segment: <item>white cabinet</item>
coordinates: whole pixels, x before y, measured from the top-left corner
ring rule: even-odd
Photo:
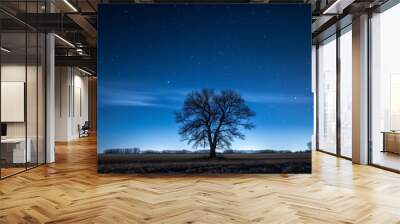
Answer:
[[[13,149],[13,154],[12,152],[13,158],[13,163],[20,163],[31,162],[32,158],[31,147],[32,149],[32,143],[31,139],[27,138],[27,144],[25,143],[25,139],[23,138],[7,138],[9,139],[5,139],[1,140],[1,144],[5,144],[12,145]],[[25,145],[26,144],[27,148],[25,151]]]

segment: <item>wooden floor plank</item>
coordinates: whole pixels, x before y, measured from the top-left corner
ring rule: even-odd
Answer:
[[[400,175],[368,166],[354,165],[351,162],[318,152],[313,152],[313,175],[264,175],[260,174],[230,175],[207,175],[155,176],[108,174],[97,174],[96,161],[96,138],[90,137],[75,142],[56,144],[56,163],[40,167],[0,181],[0,223],[400,223]]]

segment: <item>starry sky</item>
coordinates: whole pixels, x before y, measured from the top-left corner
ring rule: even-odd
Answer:
[[[185,98],[190,91],[210,88],[216,91],[231,89],[241,94],[250,108],[257,113],[252,120],[256,125],[255,129],[244,131],[246,140],[235,140],[231,148],[237,150],[257,150],[268,149],[297,151],[307,149],[307,143],[311,140],[313,124],[313,103],[311,89],[311,11],[308,5],[252,4],[145,4],[114,5],[103,4],[99,6],[98,27],[98,144],[99,153],[108,148],[125,148],[138,147],[144,150],[176,150],[185,149],[192,150],[191,146],[181,141],[173,112],[181,109]]]

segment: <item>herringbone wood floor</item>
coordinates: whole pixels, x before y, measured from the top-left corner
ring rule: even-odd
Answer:
[[[316,152],[313,153],[313,175],[239,175],[217,176],[154,176],[112,175],[100,175],[96,173],[96,143],[94,137],[79,141],[57,145],[57,163],[40,167],[10,178],[0,181],[0,223],[212,223],[374,223],[400,223],[400,175],[367,166],[352,165],[349,161]]]

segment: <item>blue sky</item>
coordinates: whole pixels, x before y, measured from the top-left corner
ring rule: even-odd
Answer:
[[[244,131],[247,139],[235,141],[231,148],[251,150],[271,149],[282,150],[305,150],[311,138],[312,132],[311,55],[310,9],[307,5],[227,4],[214,5],[162,4],[132,4],[130,5],[101,5],[99,9],[98,96],[98,122],[99,150],[122,147],[139,147],[143,150],[176,150],[193,148],[180,140],[174,113],[182,107],[185,96],[191,91],[209,88],[216,90],[232,89],[240,93],[248,105],[256,114],[252,121],[257,125],[255,129]]]

